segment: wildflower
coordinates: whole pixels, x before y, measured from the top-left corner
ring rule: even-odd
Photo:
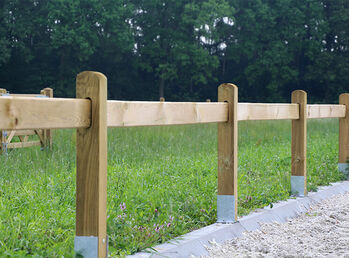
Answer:
[[[154,223],[155,231],[158,232],[159,232],[160,228],[159,229],[159,225],[155,224]]]
[[[169,216],[170,221],[173,221],[174,218],[171,216]]]
[[[120,203],[120,208],[123,212],[126,208],[126,204],[124,203],[123,203],[121,205]]]
[[[168,229],[171,225],[171,222],[167,223],[167,227]]]
[[[156,209],[153,211],[156,213],[158,213],[158,210]]]

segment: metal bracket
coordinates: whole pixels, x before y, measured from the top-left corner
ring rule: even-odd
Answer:
[[[41,98],[50,98],[48,96],[44,95],[38,95],[34,97]]]
[[[291,193],[292,195],[304,197],[305,181],[305,180],[304,176],[291,176]]]
[[[75,236],[74,246],[74,250],[76,254],[76,256],[80,256],[79,255],[85,258],[98,258],[98,237],[92,236]]]
[[[217,222],[224,223],[231,223],[235,222],[235,196],[233,195],[217,195]]]
[[[349,164],[347,163],[338,163],[338,167],[339,171],[343,173],[348,177],[349,177]]]

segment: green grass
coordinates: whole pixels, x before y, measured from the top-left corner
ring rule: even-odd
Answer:
[[[212,223],[216,221],[217,167],[217,125],[192,125],[184,126],[141,128],[126,128],[109,130],[108,139],[108,220],[109,252],[111,256],[118,256],[132,253]],[[42,151],[38,148],[18,149],[0,157],[0,256],[19,257],[30,255],[37,257],[72,257],[75,225],[75,133],[71,130],[59,130],[54,133],[54,152]],[[291,153],[290,140],[290,121],[274,121],[272,122],[239,122],[239,216],[243,215],[255,209],[289,197]],[[317,186],[340,180],[342,176],[337,169],[338,143],[338,120],[325,120],[323,121],[310,121],[308,125],[308,189],[316,190]]]

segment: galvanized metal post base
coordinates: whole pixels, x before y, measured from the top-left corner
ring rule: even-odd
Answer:
[[[235,221],[235,196],[233,195],[217,195],[217,222],[220,223],[234,223]]]
[[[349,164],[347,163],[338,163],[338,167],[339,171],[346,175],[347,178],[349,178]]]
[[[98,237],[92,236],[75,236],[74,246],[74,250],[77,257],[81,256],[85,258],[98,258]]]
[[[291,194],[295,196],[305,197],[304,196],[305,188],[305,180],[304,176],[291,176]]]

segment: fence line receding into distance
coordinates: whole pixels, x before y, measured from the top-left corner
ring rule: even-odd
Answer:
[[[107,80],[103,74],[95,72],[82,72],[77,77],[77,99],[58,98],[12,97],[0,97],[0,130],[20,130],[77,128],[77,164],[76,225],[75,251],[83,256],[89,253],[89,257],[106,257],[107,253],[106,213],[107,191],[107,127],[120,127],[212,123],[218,123],[218,179],[217,218],[218,222],[234,222],[237,218],[237,187],[238,121],[247,120],[278,120],[285,119],[292,120],[292,134],[291,191],[299,195],[306,195],[306,125],[307,119],[321,118],[339,118],[339,168],[344,172],[347,167],[347,160],[349,156],[349,93],[340,94],[339,105],[307,105],[307,96],[306,92],[299,90],[292,92],[292,104],[238,103],[238,88],[232,84],[224,84],[218,87],[218,102],[189,103],[185,102],[143,102],[121,101],[107,101]]]

